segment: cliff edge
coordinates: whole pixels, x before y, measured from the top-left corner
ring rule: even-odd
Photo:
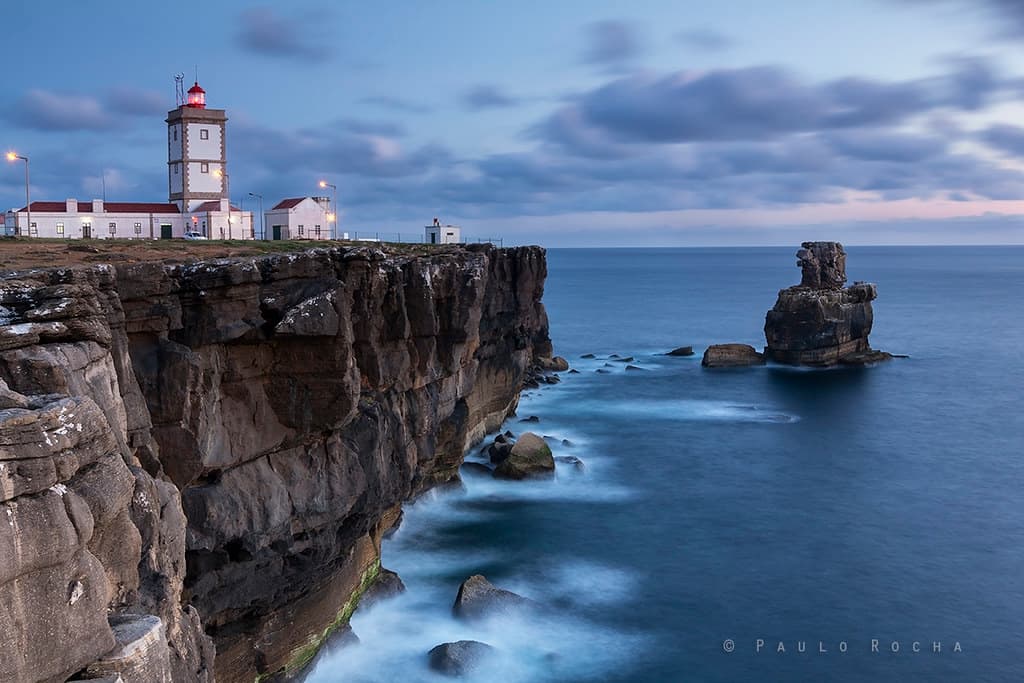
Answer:
[[[265,256],[182,263],[140,262],[0,273],[0,626],[0,682],[84,680],[120,673],[124,681],[250,681],[288,675],[302,668],[333,629],[343,625],[380,570],[380,537],[396,521],[402,502],[431,486],[455,478],[465,450],[514,411],[522,384],[538,359],[552,356],[542,298],[546,269],[542,248],[504,249],[477,245],[406,254],[368,247],[339,247]]]

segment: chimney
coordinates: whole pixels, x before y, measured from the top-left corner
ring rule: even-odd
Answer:
[[[230,211],[230,206],[228,198],[221,198],[219,201],[219,211],[226,212]]]
[[[93,199],[92,204],[94,213],[101,214],[105,212],[104,205],[104,200],[100,199]]]
[[[78,201],[74,198],[67,198],[66,201],[66,212],[70,214],[78,214]]]

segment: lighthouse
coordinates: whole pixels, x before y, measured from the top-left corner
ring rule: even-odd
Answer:
[[[202,205],[209,202],[217,202],[227,211],[228,189],[228,176],[226,166],[225,130],[227,118],[224,110],[206,108],[206,91],[196,82],[188,91],[186,100],[168,114],[166,121],[168,128],[168,173],[169,201],[178,205],[183,213],[195,212]]]

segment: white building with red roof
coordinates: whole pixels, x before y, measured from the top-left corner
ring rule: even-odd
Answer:
[[[83,202],[72,198],[63,202],[35,201],[28,206],[8,211],[4,217],[5,234],[29,237],[74,239],[79,238],[162,239],[181,238],[188,232],[197,232],[211,239],[254,239],[252,213],[230,205],[226,150],[226,111],[206,108],[206,94],[197,81],[188,92],[187,100],[168,113],[166,121],[168,128],[168,202],[107,202],[97,199]]]
[[[326,197],[300,197],[283,199],[264,214],[264,223],[267,239],[278,240],[331,240],[331,223],[333,219],[330,209],[330,199]]]

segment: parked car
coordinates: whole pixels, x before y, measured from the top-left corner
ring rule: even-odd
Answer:
[[[200,232],[196,231],[189,231],[184,234],[184,240],[207,240],[208,238]]]

